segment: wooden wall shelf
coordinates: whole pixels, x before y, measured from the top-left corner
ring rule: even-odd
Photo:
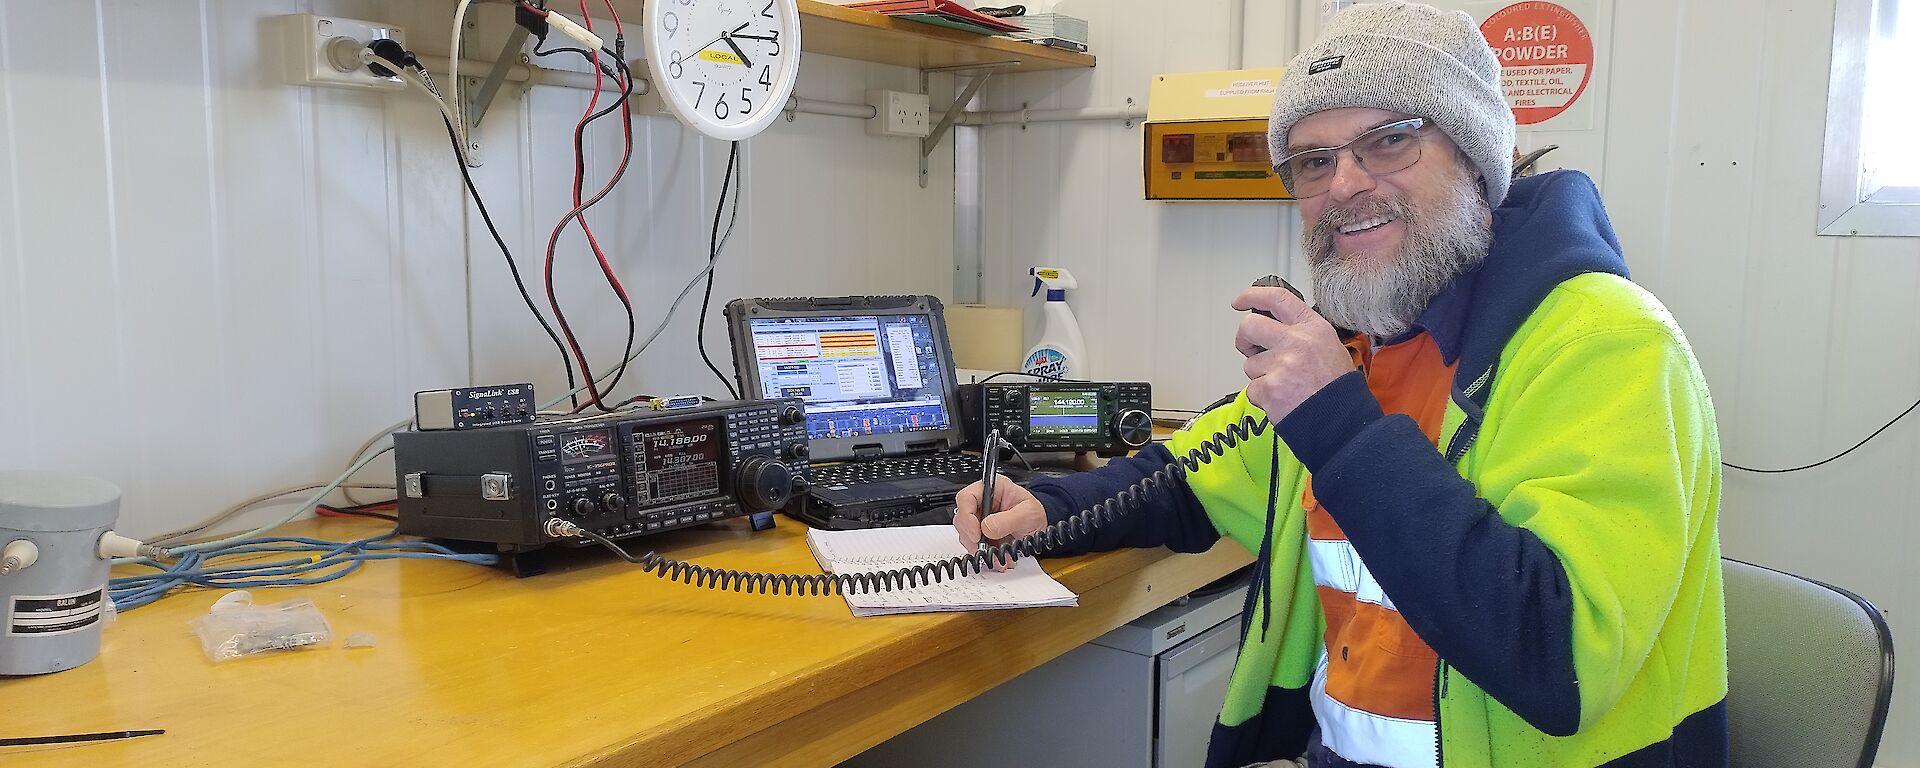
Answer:
[[[1000,37],[974,34],[839,6],[817,0],[797,0],[802,22],[803,51],[924,70],[1015,62],[1006,72],[1016,72],[1095,67],[1095,56]]]

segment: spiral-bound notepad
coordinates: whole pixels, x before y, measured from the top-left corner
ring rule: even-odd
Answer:
[[[1026,556],[1006,572],[988,572],[899,591],[844,595],[856,617],[906,613],[987,610],[1008,608],[1077,606],[1077,596],[1047,574],[1034,559]],[[912,567],[967,554],[960,544],[951,526],[915,526],[843,531],[809,530],[809,546],[822,568],[836,574],[869,573]]]

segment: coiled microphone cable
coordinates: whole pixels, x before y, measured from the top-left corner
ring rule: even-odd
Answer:
[[[578,537],[597,543],[658,578],[712,590],[781,595],[822,596],[877,593],[903,590],[971,576],[1022,558],[1042,555],[1090,535],[1093,531],[1141,507],[1150,496],[1269,428],[1268,420],[1245,416],[1107,500],[1033,533],[965,555],[911,567],[868,573],[777,574],[717,568],[678,560],[651,551],[635,556],[612,540],[569,521],[554,519],[547,521],[544,532],[556,538]]]

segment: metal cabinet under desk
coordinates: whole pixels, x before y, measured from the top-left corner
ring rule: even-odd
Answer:
[[[1236,655],[1245,590],[1244,586],[1202,597],[1181,598],[989,691],[841,764],[841,768],[976,768],[984,763],[1017,766],[1101,766],[1105,768],[1197,768],[1203,764],[1208,738],[1221,707]]]

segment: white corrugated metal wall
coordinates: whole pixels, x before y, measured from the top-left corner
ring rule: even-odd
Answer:
[[[1920,239],[1816,237],[1813,230],[1834,0],[1603,2],[1593,28],[1601,68],[1585,97],[1595,100],[1593,130],[1523,134],[1522,145],[1562,144],[1546,165],[1582,168],[1600,182],[1636,277],[1667,302],[1689,335],[1714,390],[1726,459],[1751,466],[1780,467],[1825,458],[1855,443],[1920,396]],[[1076,304],[1101,377],[1149,377],[1161,405],[1193,409],[1242,384],[1226,300],[1251,278],[1276,269],[1298,277],[1297,212],[1286,204],[1159,204],[1141,200],[1141,132],[1113,121],[983,129],[987,301],[1026,301],[1025,267],[1049,262],[1074,268],[1084,287]],[[1849,458],[1808,473],[1762,477],[1728,471],[1721,527],[1725,553],[1847,586],[1877,602],[1902,638],[1920,631],[1920,595],[1907,587],[1920,578],[1915,515],[1920,498],[1920,422],[1910,418]],[[1101,65],[1093,71],[1021,75],[989,86],[988,109],[1112,106],[1143,97],[1152,74],[1228,67],[1229,1],[1062,0],[1059,9],[1089,18]],[[1295,49],[1297,4],[1248,0],[1245,65],[1279,65]],[[1883,766],[1920,763],[1920,733],[1894,726],[1881,752]],[[1908,674],[1898,684],[1894,721],[1920,707],[1920,681]],[[1479,15],[1503,4],[1452,2]]]
[[[1231,339],[1237,316],[1226,304],[1238,287],[1276,270],[1292,279],[1306,274],[1304,260],[1297,260],[1297,216],[1290,206],[1210,203],[1154,204],[1142,201],[1141,130],[1110,121],[982,128],[984,301],[1026,305],[1031,338],[1037,338],[1038,300],[1029,298],[1031,265],[1063,266],[1074,272],[1082,288],[1068,297],[1087,336],[1094,369],[1100,377],[1154,381],[1157,406],[1198,410],[1244,381]],[[1147,0],[1065,0],[1056,9],[1087,18],[1100,64],[1092,70],[1024,74],[989,84],[983,110],[1045,109],[1146,104],[1149,78],[1158,73],[1226,68],[1230,3],[1218,0],[1166,4]],[[1249,28],[1278,30],[1274,36],[1252,35],[1245,55],[1249,66],[1278,66],[1286,61],[1281,39],[1293,28],[1281,4],[1254,1],[1248,7]]]
[[[436,111],[421,97],[282,86],[266,19],[306,11],[405,25],[416,50],[444,53],[452,3],[300,0],[106,0],[87,2],[0,1],[0,347],[0,466],[88,471],[125,488],[124,530],[150,534],[192,522],[256,492],[329,478],[369,433],[410,414],[413,390],[533,379],[545,394],[564,391],[557,353],[522,305],[490,237],[464,197]],[[951,283],[951,166],[937,157],[929,189],[918,187],[916,141],[867,137],[857,121],[801,114],[746,144],[746,184],[736,233],[721,261],[714,297],[849,292],[943,292]],[[624,182],[591,219],[634,298],[643,338],[703,262],[727,147],[653,115],[636,119],[636,155]],[[484,124],[485,163],[474,175],[539,300],[539,251],[568,202],[570,133],[589,93],[555,87],[507,88]],[[617,360],[625,323],[575,229],[561,250],[560,291],[596,365]],[[697,289],[621,392],[718,391],[692,348]],[[859,103],[867,87],[918,88],[915,71],[810,55],[798,86],[805,97]],[[618,133],[602,129],[591,144],[591,178],[603,180],[617,158]],[[725,330],[710,317],[707,340],[723,370],[731,370]],[[480,34],[505,28],[507,5],[482,4]],[[381,464],[363,477],[392,481]]]

